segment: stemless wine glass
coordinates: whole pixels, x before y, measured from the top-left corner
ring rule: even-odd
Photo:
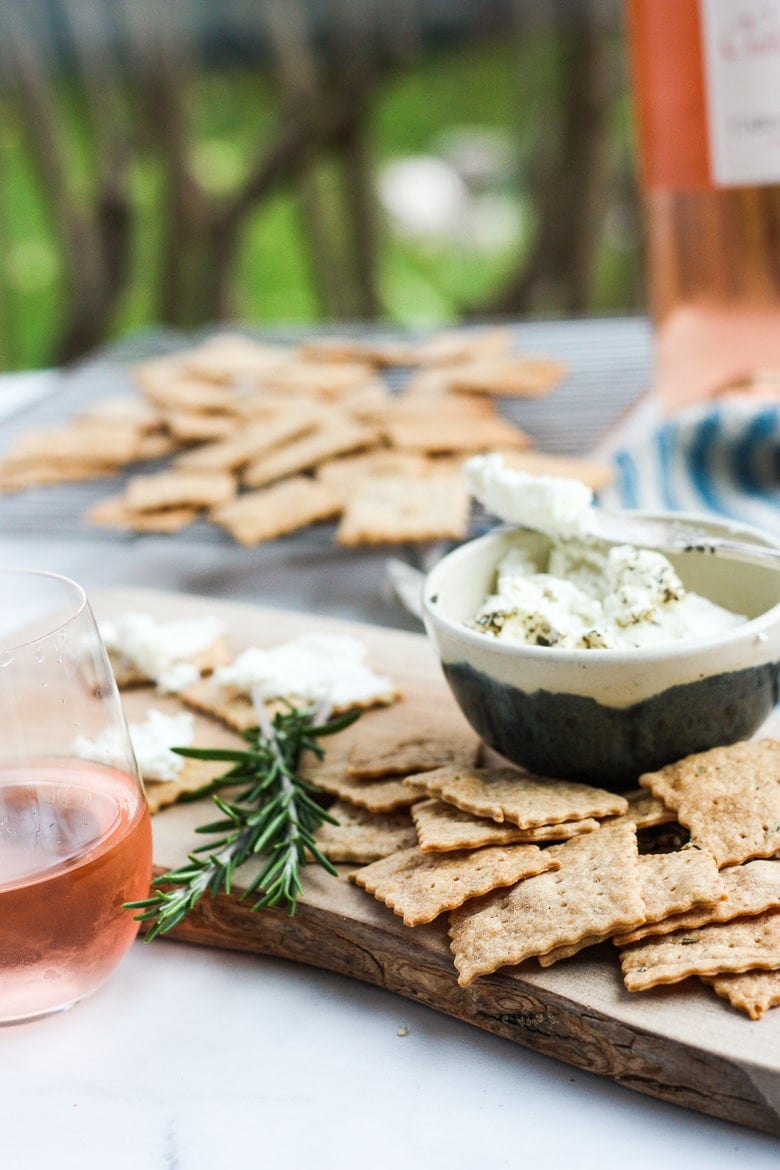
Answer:
[[[63,1010],[97,989],[115,968],[137,934],[138,924],[123,903],[147,896],[151,878],[151,830],[148,809],[112,671],[84,590],[72,581],[54,574],[21,570],[0,570],[0,1023],[12,1023]]]

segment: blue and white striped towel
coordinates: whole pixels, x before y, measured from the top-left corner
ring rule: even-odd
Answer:
[[[780,536],[780,404],[756,404],[732,399],[721,404],[688,408],[664,422],[648,436],[617,450],[613,457],[616,470],[615,481],[599,495],[599,502],[605,506],[704,513],[711,512]]]

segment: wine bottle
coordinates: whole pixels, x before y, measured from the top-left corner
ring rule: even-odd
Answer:
[[[750,381],[762,367],[780,367],[780,0],[626,0],[626,22],[634,103],[639,177],[644,211],[649,308],[656,328],[656,385],[667,406],[674,407]]]

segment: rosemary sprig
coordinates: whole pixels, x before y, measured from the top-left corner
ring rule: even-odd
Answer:
[[[324,822],[337,823],[316,798],[322,793],[298,774],[302,753],[312,750],[320,759],[324,752],[317,741],[350,725],[360,713],[353,712],[328,720],[315,707],[297,708],[290,706],[269,720],[261,703],[256,704],[260,724],[242,734],[249,744],[247,750],[174,748],[183,757],[228,762],[232,767],[192,797],[210,793],[223,818],[198,827],[195,832],[218,836],[217,840],[198,846],[189,854],[188,863],[153,880],[154,892],[146,899],[125,904],[128,908],[142,910],[135,920],[151,923],[145,935],[147,941],[172,929],[183,920],[206,892],[213,896],[222,890],[229,894],[236,871],[250,859],[262,856],[264,864],[242,895],[243,899],[257,894],[252,911],[284,902],[293,915],[301,890],[301,867],[311,859],[332,874],[336,870],[315,843],[314,832]],[[245,785],[230,800],[220,796],[221,788]]]

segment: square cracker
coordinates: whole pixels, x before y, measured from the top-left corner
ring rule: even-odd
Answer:
[[[344,763],[340,764],[334,759],[325,764],[305,769],[304,774],[314,786],[325,792],[371,813],[383,814],[409,808],[423,795],[395,777],[368,783],[351,778],[347,775]]]
[[[336,533],[336,542],[343,546],[447,539],[462,540],[467,534],[471,505],[464,476],[456,472],[433,472],[426,476],[389,475],[363,480],[346,499],[343,514]]]
[[[150,532],[168,534],[180,531],[198,518],[199,509],[186,506],[150,511],[138,512],[128,507],[123,494],[103,498],[86,511],[85,517],[88,522],[99,526],[123,528],[139,532]]]
[[[582,833],[599,829],[599,822],[592,818],[523,830],[507,823],[499,824],[489,819],[476,817],[442,801],[431,799],[420,801],[412,807],[412,815],[420,848],[423,853],[442,852],[480,848],[487,845],[501,845],[565,840]]]
[[[727,867],[720,871],[720,880],[726,895],[725,899],[668,916],[639,926],[633,930],[615,937],[615,944],[621,946],[652,936],[671,933],[685,929],[693,929],[712,923],[729,921],[737,917],[754,916],[772,908],[780,908],[780,860],[759,859],[732,867]]]
[[[180,355],[179,360],[182,368],[196,378],[219,383],[230,383],[252,376],[261,375],[290,361],[293,351],[285,346],[258,342],[242,334],[230,332],[219,332]]]
[[[186,507],[196,509],[215,507],[232,499],[236,493],[237,485],[233,476],[227,472],[169,470],[151,474],[134,476],[129,481],[122,498],[127,508],[132,512],[153,512],[171,508]]]
[[[765,739],[738,743],[691,755],[658,771],[640,776],[640,785],[649,789],[677,814],[678,821],[690,830],[692,842],[710,850],[720,867],[737,864],[752,858],[769,858],[780,852],[780,740]]]
[[[468,767],[475,762],[480,751],[480,740],[469,727],[448,727],[442,731],[411,727],[385,731],[371,727],[356,731],[348,758],[347,771],[349,776],[362,782],[393,776],[405,777],[412,773],[420,773],[446,765],[458,768]]]
[[[704,851],[688,848],[676,852],[654,855],[640,855],[638,861],[642,900],[645,905],[645,918],[648,923],[686,910],[692,906],[711,905],[726,898],[727,894],[712,856]],[[585,947],[603,941],[604,936],[594,935],[570,946],[559,948],[539,958],[540,965],[547,967],[560,960],[570,957]]]
[[[152,815],[174,804],[184,796],[190,795],[211,783],[214,779],[223,775],[230,765],[219,762],[193,759],[184,759],[182,767],[177,777],[173,780],[165,781],[144,778],[145,790],[147,802]]]
[[[547,394],[561,381],[566,372],[566,363],[553,359],[513,354],[501,357],[483,358],[467,363],[452,372],[452,390],[468,393],[518,397],[539,397]]]
[[[644,911],[639,874],[636,834],[630,824],[604,827],[545,850],[560,862],[560,869],[521,882],[508,891],[497,891],[452,913],[450,920],[450,939],[460,986],[468,986],[475,978],[572,944],[604,937],[642,921]]]
[[[227,504],[212,510],[210,514],[212,520],[227,529],[239,543],[248,546],[283,535],[316,522],[331,519],[341,510],[341,497],[325,484],[302,476],[295,476],[268,487],[248,492]]]
[[[489,847],[477,851],[428,856],[415,847],[398,852],[350,875],[353,881],[401,916],[406,926],[415,926],[432,921],[442,913],[460,906],[469,900],[495,889],[509,886],[538,874],[558,868],[557,860],[534,845]]]
[[[772,910],[753,917],[708,925],[695,930],[679,931],[661,938],[636,943],[621,950],[620,960],[625,987],[630,991],[643,991],[657,986],[679,982],[693,975],[713,975],[780,968],[780,910]]]
[[[260,487],[287,476],[312,469],[324,461],[345,453],[373,446],[377,440],[376,429],[365,424],[342,418],[332,418],[306,433],[293,438],[283,446],[263,452],[247,464],[242,474],[243,483],[249,487]]]
[[[625,813],[628,807],[624,797],[588,785],[536,776],[512,767],[486,768],[464,768],[455,766],[441,768],[418,775],[409,776],[407,782],[440,799],[476,816],[489,818],[499,823],[507,821],[523,829],[592,817],[598,818]]]
[[[407,408],[389,411],[381,426],[389,442],[400,449],[433,453],[465,452],[472,453],[491,450],[496,447],[523,448],[531,444],[529,436],[513,423],[495,413],[476,408],[443,407],[437,404],[433,407],[411,411]]]
[[[236,471],[264,453],[283,445],[313,429],[321,419],[321,408],[311,404],[301,404],[294,412],[280,407],[276,413],[261,419],[252,421],[222,440],[212,443],[203,444],[181,454],[176,460],[176,466],[180,468],[220,471]]]
[[[675,813],[649,791],[642,789],[638,789],[623,793],[628,803],[628,811],[622,815],[623,819],[633,822],[638,830],[674,823],[676,819]]]
[[[415,845],[417,837],[407,809],[377,815],[345,801],[338,800],[327,810],[339,823],[326,822],[314,832],[317,845],[333,863],[347,863],[366,864]]]
[[[712,855],[703,850],[686,848],[677,852],[640,856],[638,861],[642,898],[645,904],[645,924],[656,922],[669,916],[683,913],[695,906],[705,905],[710,906],[725,900],[728,894]]]
[[[758,1020],[772,1007],[780,1006],[780,970],[766,970],[762,971],[749,971],[742,974],[729,974],[701,977],[703,982],[709,984],[718,995],[728,1000],[732,1006],[747,1013],[752,1020]]]

